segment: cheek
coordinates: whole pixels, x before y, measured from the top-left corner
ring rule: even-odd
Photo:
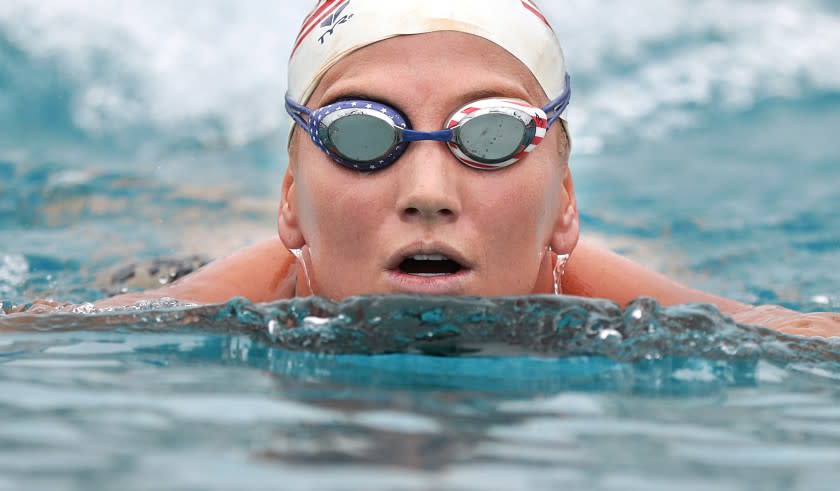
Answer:
[[[299,180],[298,197],[302,231],[307,242],[318,256],[325,255],[343,261],[350,256],[357,264],[365,250],[369,250],[368,242],[373,240],[373,232],[383,221],[381,214],[386,200],[385,191],[387,187],[377,183],[375,178],[344,170],[329,161],[326,165],[313,165],[310,172],[304,172]]]
[[[488,244],[493,244],[495,254],[503,256],[508,251],[518,250],[518,254],[541,250],[549,235],[555,216],[557,193],[552,191],[553,186],[559,186],[559,180],[554,172],[542,172],[538,169],[528,169],[530,172],[516,173],[512,172],[507,175],[492,176],[492,181],[477,193],[481,197],[476,206],[484,210],[480,215],[482,235],[492,239]]]

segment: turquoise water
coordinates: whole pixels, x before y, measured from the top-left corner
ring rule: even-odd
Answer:
[[[837,343],[785,337],[734,324],[699,306],[660,310],[644,300],[623,311],[602,302],[534,297],[529,299],[465,300],[369,299],[343,305],[296,302],[256,307],[240,302],[214,307],[155,305],[137,311],[66,315],[45,319],[0,317],[0,483],[0,489],[312,489],[500,489],[569,487],[575,489],[834,489],[840,455]],[[13,1],[0,3],[0,296],[8,305],[46,296],[80,303],[157,282],[113,284],[113,273],[132,261],[199,254],[211,258],[274,233],[274,215],[283,166],[282,62],[302,9],[273,2],[213,0],[197,11],[189,2]],[[814,0],[745,2],[651,0],[640,3],[570,1],[546,7],[564,41],[574,83],[572,164],[585,234],[694,286],[751,303],[778,303],[806,311],[840,311],[840,164],[840,69],[835,62],[840,12],[832,2]]]

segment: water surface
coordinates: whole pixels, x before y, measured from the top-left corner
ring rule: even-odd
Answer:
[[[834,341],[799,339],[733,323],[704,306],[660,310],[646,299],[625,309],[598,301],[536,297],[521,299],[364,299],[341,305],[310,301],[254,306],[238,300],[222,306],[193,307],[159,304],[125,312],[0,319],[0,489],[476,489],[835,489],[840,459],[837,347]],[[111,279],[129,263],[168,257],[216,257],[272,234],[284,161],[283,62],[305,6],[263,1],[180,1],[13,0],[0,3],[0,297],[8,306],[47,297],[80,303],[155,284],[158,278],[116,284]],[[693,286],[750,303],[779,303],[796,309],[840,311],[840,193],[840,147],[835,136],[840,118],[840,69],[835,61],[840,17],[836,3],[816,0],[598,2],[544,3],[564,44],[575,89],[570,115],[574,148],[571,162],[585,235]]]

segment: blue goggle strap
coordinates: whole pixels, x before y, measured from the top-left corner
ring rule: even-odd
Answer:
[[[287,113],[291,116],[294,121],[304,129],[308,130],[308,125],[301,115],[302,114],[306,114],[308,118],[311,117],[312,111],[307,107],[294,101],[288,94],[285,97],[285,106]]]
[[[565,75],[565,89],[561,95],[547,104],[543,109],[543,110],[549,118],[548,122],[549,129],[553,123],[557,121],[570,102],[571,94],[570,76],[567,71]]]
[[[398,128],[395,124],[394,128],[401,134],[400,140],[405,143],[424,140],[447,142],[453,141],[453,131],[449,129],[426,132]],[[547,104],[542,110],[549,116],[548,123],[549,129],[553,123],[557,121],[570,102],[571,92],[570,77],[567,72],[565,75],[565,89],[561,95]],[[286,110],[296,123],[306,130],[309,126],[300,114],[305,114],[311,118],[312,111],[304,105],[300,104],[295,101],[287,94],[285,97],[285,103]]]

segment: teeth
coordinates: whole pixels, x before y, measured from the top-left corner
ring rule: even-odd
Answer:
[[[421,254],[411,256],[411,259],[418,261],[444,261],[450,259],[443,255],[437,254],[427,255]]]
[[[434,277],[445,276],[449,275],[449,273],[408,273],[409,275],[423,277]]]

